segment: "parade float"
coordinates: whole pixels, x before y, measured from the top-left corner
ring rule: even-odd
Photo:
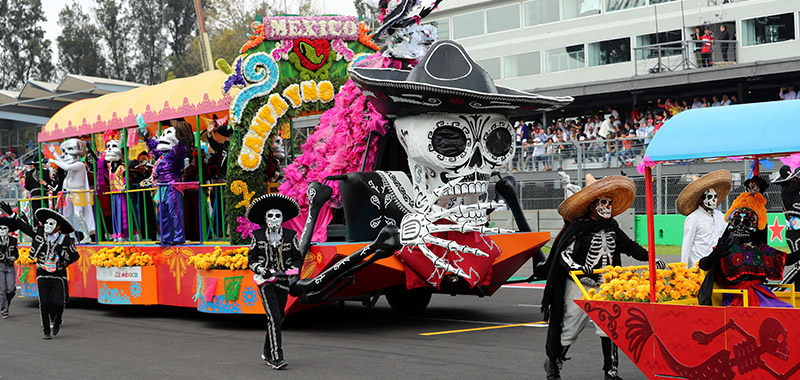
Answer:
[[[63,140],[78,139],[84,144],[89,190],[66,190],[48,197],[21,199],[22,203],[40,199],[55,208],[65,201],[86,203],[84,193],[91,193],[96,228],[85,228],[97,243],[79,245],[80,261],[69,268],[69,294],[112,304],[155,304],[188,307],[211,313],[263,313],[251,272],[246,267],[247,246],[255,228],[243,215],[257,195],[278,191],[298,201],[302,215],[283,225],[297,231],[305,260],[286,308],[288,314],[338,300],[358,300],[369,306],[384,294],[392,307],[403,312],[424,310],[434,293],[490,296],[532,258],[542,259],[540,249],[550,238],[548,233],[530,232],[513,190],[513,178],[502,178],[496,188],[513,210],[520,232],[487,228],[486,212],[499,204],[478,201],[489,188],[489,177],[512,158],[512,131],[507,116],[556,109],[569,103],[571,97],[550,98],[494,86],[488,75],[455,43],[441,44],[438,55],[426,54],[436,39],[435,27],[416,23],[438,4],[436,0],[426,8],[384,10],[380,41],[390,41],[379,54],[367,27],[349,16],[272,16],[253,22],[249,39],[234,62],[217,61],[217,71],[73,103],[57,113],[40,132],[41,158],[54,162],[67,154]],[[407,131],[398,133],[393,119],[421,114],[430,133],[412,132],[423,139],[408,145]],[[320,123],[305,142],[294,140],[293,121],[317,115]],[[328,241],[327,231],[335,212],[343,213],[347,242]],[[435,133],[437,121],[423,116],[428,112],[449,113],[450,125]],[[424,93],[411,94],[392,84],[419,80]],[[160,178],[152,168],[166,163],[180,175]],[[436,149],[445,152],[422,157],[431,134],[436,134]],[[438,172],[430,184],[409,170]],[[435,82],[450,75],[454,90]],[[293,160],[280,167],[286,145]],[[458,72],[467,66],[472,75],[465,82]],[[360,82],[350,80],[350,74],[360,67]],[[425,70],[412,70],[418,62],[426,62]],[[383,79],[371,75],[401,75]],[[426,71],[436,76],[420,77]]]
[[[796,378],[800,369],[800,329],[796,322],[800,312],[793,308],[752,307],[753,300],[744,289],[713,289],[713,306],[698,306],[697,291],[700,285],[697,272],[656,270],[653,215],[652,168],[661,162],[703,159],[753,159],[752,174],[757,175],[762,160],[779,158],[790,166],[797,167],[798,133],[792,126],[800,110],[800,101],[784,101],[692,110],[680,113],[665,123],[649,144],[640,168],[646,176],[648,223],[648,240],[651,266],[642,274],[642,268],[609,268],[602,270],[605,283],[601,286],[602,292],[587,291],[578,280],[579,271],[571,273],[573,279],[584,292],[584,299],[575,301],[649,379],[785,379]],[[796,307],[797,301],[793,284],[769,284],[778,299]],[[740,295],[743,304],[739,306],[722,306],[722,297],[725,293]],[[770,228],[769,240],[780,239],[784,226],[776,224]],[[696,132],[697,125],[704,125],[703,133],[714,139],[685,139]],[[771,258],[764,255],[762,265]]]

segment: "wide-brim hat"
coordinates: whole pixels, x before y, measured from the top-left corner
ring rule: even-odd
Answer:
[[[280,210],[283,216],[283,221],[285,222],[299,215],[300,208],[297,202],[291,198],[285,195],[277,193],[273,193],[264,195],[253,201],[246,211],[245,218],[251,222],[260,225],[266,225],[266,212],[274,208]]]
[[[748,188],[750,183],[755,182],[759,189],[762,194],[769,188],[769,182],[765,179],[759,175],[755,175],[743,182],[743,186],[744,186],[746,190]]]
[[[536,112],[555,110],[573,102],[573,97],[552,97],[539,95],[495,85],[493,80],[487,72],[473,61],[462,46],[453,41],[443,40],[433,44],[415,67],[409,71],[390,68],[378,68],[352,67],[349,72],[350,76],[370,102],[380,113],[388,117],[397,117],[430,113],[497,113],[509,116],[519,116]]]
[[[67,234],[71,233],[75,231],[74,227],[63,215],[58,212],[48,208],[39,208],[35,213],[35,217],[38,222],[42,225],[48,219],[54,219],[59,227],[59,232],[63,234]]]
[[[676,202],[677,210],[680,214],[687,216],[696,210],[702,196],[708,189],[713,188],[716,190],[719,200],[725,199],[728,195],[732,186],[732,180],[731,173],[727,170],[717,170],[704,175],[688,184],[679,194]]]
[[[779,169],[778,176],[772,180],[772,183],[783,183],[798,177],[800,174],[800,167],[791,170],[790,166],[784,165]]]
[[[4,217],[0,217],[0,226],[6,226],[8,227],[10,231],[14,231],[18,230],[18,225],[15,219],[15,218]]]
[[[558,208],[558,212],[566,221],[571,222],[586,214],[589,206],[594,200],[602,197],[606,197],[612,200],[612,218],[629,209],[633,203],[636,193],[636,187],[633,180],[625,176],[619,175],[609,176],[599,180],[595,180],[591,175],[587,175],[586,186],[562,202]]]
[[[40,162],[38,152],[35,153],[30,155],[23,160],[23,164],[25,165],[29,165],[38,166]]]

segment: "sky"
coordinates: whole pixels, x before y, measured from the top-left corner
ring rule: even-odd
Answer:
[[[44,25],[45,31],[45,37],[51,41],[53,48],[54,60],[57,60],[56,42],[56,38],[60,33],[61,28],[59,27],[57,22],[58,14],[62,8],[66,5],[75,1],[79,2],[86,13],[94,4],[94,0],[43,0],[42,3],[47,20]],[[316,6],[321,9],[323,14],[357,15],[352,0],[316,0]]]

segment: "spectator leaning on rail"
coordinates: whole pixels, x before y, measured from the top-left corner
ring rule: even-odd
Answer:
[[[780,91],[779,92],[779,96],[780,100],[793,100],[797,99],[797,94],[794,89],[794,85],[790,85],[787,87],[781,87]]]

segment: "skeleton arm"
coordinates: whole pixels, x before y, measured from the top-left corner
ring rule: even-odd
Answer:
[[[59,167],[64,170],[69,171],[75,171],[85,167],[85,166],[81,161],[77,161],[69,164],[61,160],[60,156],[58,156],[56,160],[52,160],[49,162],[51,162]]]
[[[255,273],[261,276],[266,278],[268,272],[266,266],[265,254],[264,250],[258,246],[257,239],[253,238],[248,253],[248,267]]]

